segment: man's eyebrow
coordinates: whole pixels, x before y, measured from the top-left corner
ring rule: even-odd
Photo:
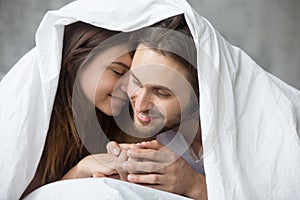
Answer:
[[[155,89],[163,90],[171,93],[173,92],[167,87],[163,86],[155,86]]]
[[[164,90],[168,92],[173,93],[172,90],[171,91],[168,87],[160,85],[154,86],[155,90],[156,89]],[[142,85],[141,81],[140,81],[132,71],[129,71],[130,73],[137,82]]]
[[[112,62],[112,64],[116,64],[126,68],[128,70],[131,68],[122,62]]]
[[[130,73],[136,81],[140,84],[143,84],[141,82],[132,71],[129,71]]]

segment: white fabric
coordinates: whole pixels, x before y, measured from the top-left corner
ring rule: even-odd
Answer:
[[[174,200],[188,200],[191,198],[188,198],[170,193],[161,191],[147,187],[109,178],[86,178],[84,179],[75,179],[55,182],[44,186],[36,190],[26,197],[24,200],[72,200],[77,199],[100,200],[121,200],[132,199],[155,200],[163,200],[167,199]]]
[[[116,1],[108,0],[78,0],[57,11],[47,12],[36,34],[36,47],[22,58],[3,79],[0,84],[0,136],[1,140],[0,151],[0,194],[3,199],[18,199],[33,177],[41,155],[47,132],[59,75],[63,32],[63,26],[79,20],[101,27],[113,30],[132,31],[152,24],[163,19],[180,13],[184,13],[197,46],[198,54],[198,66],[200,86],[200,113],[204,147],[204,162],[209,199],[300,199],[300,143],[299,139],[300,115],[300,96],[299,91],[287,85],[261,69],[255,62],[239,49],[228,44],[214,29],[206,20],[193,11],[184,0],[149,0],[145,1],[137,0]]]

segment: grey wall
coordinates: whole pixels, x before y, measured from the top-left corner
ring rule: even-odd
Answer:
[[[45,13],[49,10],[57,9],[68,3],[73,0],[0,0],[0,80],[5,73],[29,50],[34,47],[34,39],[36,30]]]
[[[300,88],[300,0],[193,0],[189,0],[193,7],[201,14],[208,19],[223,36],[233,44],[241,48],[251,55],[263,68],[279,77],[295,87]],[[16,61],[30,49],[34,46],[34,35],[37,27],[43,16],[47,10],[55,9],[61,7],[72,0],[0,0],[0,58],[1,62],[0,69],[0,77],[7,72]]]
[[[300,0],[235,0],[189,0],[192,6],[202,15],[207,18],[222,35],[233,44],[241,48],[249,54],[261,67],[297,88],[300,89]]]

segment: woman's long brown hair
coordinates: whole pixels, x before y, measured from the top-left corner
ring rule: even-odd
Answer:
[[[78,22],[73,24],[66,26],[64,36],[62,58],[62,64],[56,96],[54,103],[47,137],[42,156],[39,164],[42,171],[42,185],[60,179],[64,174],[84,157],[89,154],[83,145],[76,129],[73,116],[72,100],[73,88],[77,74],[81,65],[89,53],[102,42],[108,38],[118,33],[100,28],[81,22]]]
[[[72,98],[74,82],[82,64],[90,52],[102,42],[112,36],[119,32],[111,31],[97,27],[81,22],[77,22],[70,25],[65,26],[63,43],[62,60],[58,86],[50,121],[49,127],[43,152],[34,178],[21,197],[25,196],[33,190],[48,183],[61,179],[63,175],[80,161],[81,159],[90,154],[84,146],[79,135],[75,125],[72,104]],[[116,126],[114,126],[114,121],[112,117],[106,115],[99,110],[96,109],[99,122],[105,123],[106,126],[102,128],[105,133],[113,132],[112,136],[108,134],[110,139],[122,135],[121,130]],[[116,45],[112,43],[110,47]]]

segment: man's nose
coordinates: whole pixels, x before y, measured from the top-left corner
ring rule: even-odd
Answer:
[[[137,112],[141,112],[149,110],[153,107],[153,103],[152,100],[151,95],[147,89],[143,88],[139,88],[135,93],[135,101],[134,108]]]

